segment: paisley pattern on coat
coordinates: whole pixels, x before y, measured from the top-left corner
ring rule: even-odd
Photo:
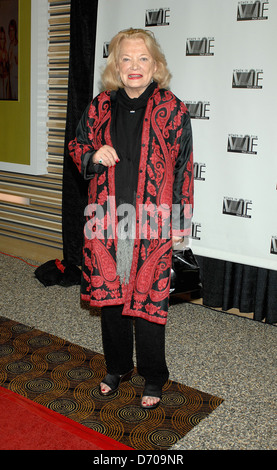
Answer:
[[[89,186],[83,253],[83,270],[81,290],[81,297],[92,305],[100,307],[105,305],[124,304],[123,314],[143,318],[151,322],[166,324],[168,308],[172,252],[171,235],[189,235],[189,223],[192,215],[193,197],[193,157],[191,128],[189,115],[186,106],[171,92],[157,87],[148,101],[143,124],[136,205],[136,236],[129,285],[121,284],[116,272],[117,226],[115,195],[115,169],[103,167],[102,172],[92,175]],[[88,153],[97,151],[103,145],[113,146],[111,134],[112,106],[112,97],[110,92],[102,92],[94,99],[85,112],[77,129],[76,138],[69,143],[69,151],[80,173],[84,173],[84,162]],[[172,227],[172,204],[177,204],[182,227]]]

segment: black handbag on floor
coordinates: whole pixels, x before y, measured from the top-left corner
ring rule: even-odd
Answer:
[[[68,287],[81,284],[81,271],[78,266],[72,265],[66,265],[66,263],[57,259],[48,261],[37,268],[34,272],[37,279],[46,287],[55,285],[59,285],[64,287]]]
[[[170,290],[170,295],[188,293],[195,291],[202,291],[202,286],[200,274],[200,269],[197,261],[191,249],[187,249],[185,250],[173,250],[172,261],[171,275]]]

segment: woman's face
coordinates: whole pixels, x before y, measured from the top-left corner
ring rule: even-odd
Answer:
[[[136,39],[123,39],[120,44],[119,57],[117,68],[126,93],[128,94],[130,98],[136,98],[142,94],[150,83],[157,68],[154,60],[150,54],[143,39],[138,38]]]

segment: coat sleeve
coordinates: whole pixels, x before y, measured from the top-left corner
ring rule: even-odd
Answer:
[[[104,165],[98,164],[93,164],[92,159],[93,155],[96,151],[92,136],[91,135],[91,130],[93,126],[93,120],[89,116],[94,114],[92,110],[96,110],[95,102],[92,102],[86,109],[83,114],[78,124],[76,131],[76,137],[68,143],[69,153],[77,167],[79,171],[86,181],[87,180],[92,179],[96,173],[102,173],[105,169]]]
[[[191,123],[189,114],[187,109],[182,103],[183,112],[180,127],[178,131],[179,134],[177,148],[177,155],[174,170],[173,197],[172,222],[172,232],[174,236],[186,237],[191,234],[191,224],[193,212],[194,182],[193,157],[193,145]]]

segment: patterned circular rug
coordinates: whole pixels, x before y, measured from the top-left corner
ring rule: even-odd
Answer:
[[[161,404],[156,410],[145,410],[140,407],[140,402],[144,381],[135,370],[129,382],[123,383],[115,394],[109,397],[104,397],[99,394],[99,384],[106,373],[104,357],[102,355],[66,341],[57,337],[0,316],[0,385],[113,439],[137,450],[166,450],[178,442],[188,432],[222,403],[222,399],[188,387],[182,384],[169,380],[164,386]]]

